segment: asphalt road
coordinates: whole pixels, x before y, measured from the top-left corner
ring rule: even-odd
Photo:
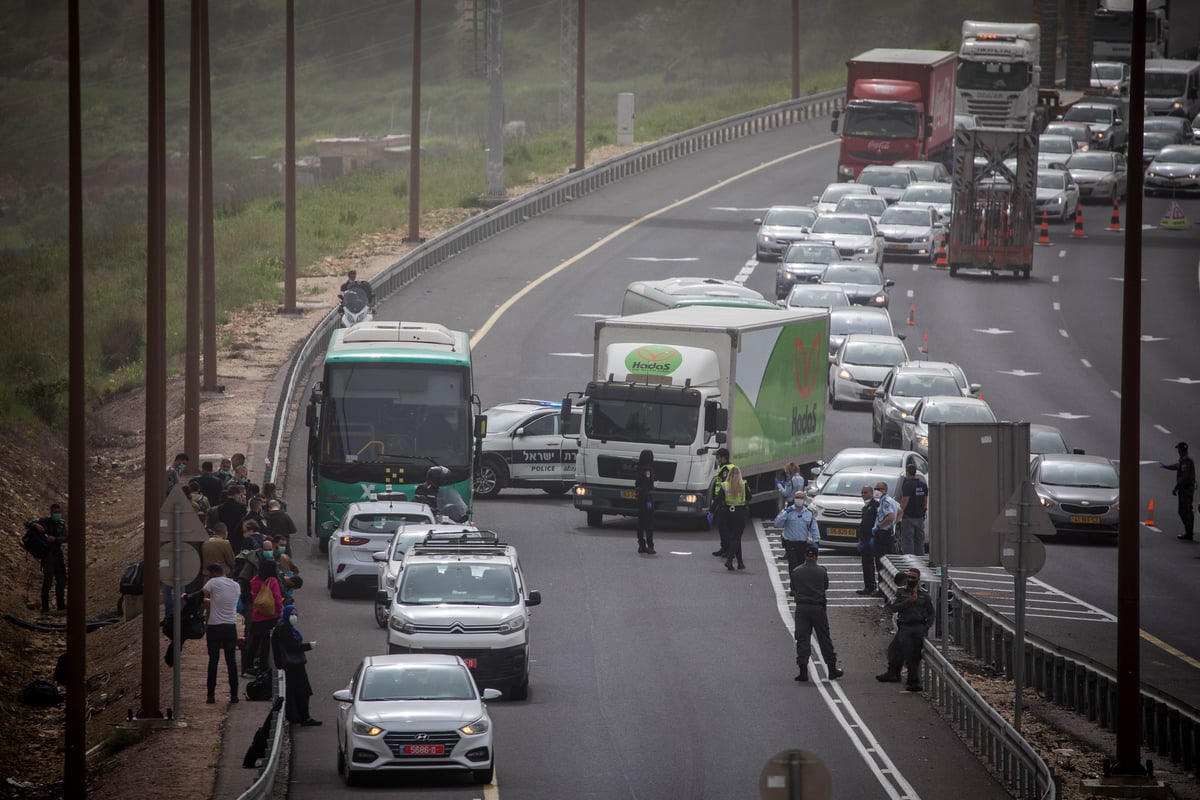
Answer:
[[[568,502],[533,492],[510,492],[476,506],[479,523],[500,530],[517,545],[531,583],[546,599],[534,612],[532,699],[523,703],[496,703],[498,790],[509,798],[597,797],[754,797],[761,763],[777,750],[801,746],[821,754],[834,775],[835,797],[897,797],[874,772],[816,686],[795,686],[790,641],[767,559],[747,540],[750,570],[730,575],[707,554],[712,538],[684,530],[660,534],[657,559],[636,556],[630,524],[618,521],[591,530]],[[619,311],[622,289],[631,280],[691,274],[728,278],[749,272],[747,284],[772,297],[775,266],[751,264],[755,218],[767,205],[808,201],[832,179],[836,152],[824,121],[730,144],[622,182],[495,238],[423,277],[383,306],[380,318],[433,320],[475,332],[476,389],[487,405],[523,397],[559,398],[590,378],[593,319]],[[1039,250],[1032,281],[955,277],[923,265],[889,264],[895,322],[909,334],[910,352],[929,334],[930,357],[960,362],[1001,418],[1057,423],[1076,448],[1116,456],[1119,378],[1121,236],[1104,232],[1110,208],[1086,209],[1087,240],[1070,241],[1070,226],[1051,231],[1057,246]],[[830,613],[847,678],[835,685],[860,716],[916,797],[996,796],[996,787],[923,702],[869,679],[879,666],[878,642],[868,637],[871,611],[835,607]],[[1195,234],[1147,231],[1145,331],[1164,340],[1145,343],[1143,458],[1151,462],[1172,455],[1175,440],[1192,438],[1184,421],[1200,388],[1164,379],[1200,375],[1188,344],[1197,340]],[[333,690],[342,687],[361,656],[387,649],[367,599],[330,601],[317,577],[300,597],[306,637],[320,642],[309,666],[315,688],[314,713],[328,724],[296,733],[291,792],[299,798],[374,794],[375,787],[348,793],[334,770]],[[1157,497],[1159,529],[1143,535],[1144,629],[1168,646],[1199,657],[1195,622],[1173,608],[1188,592],[1193,550],[1175,541],[1167,472],[1145,466],[1142,501]],[[1115,547],[1053,544],[1042,578],[1102,610],[1115,611]],[[865,411],[828,411],[825,453],[870,442],[870,420]],[[1045,624],[1089,647],[1116,634],[1111,622],[1047,620]],[[439,778],[387,782],[425,796],[480,797],[484,792]],[[302,475],[303,435],[292,439],[287,474]],[[320,576],[324,558],[300,548],[307,576]],[[287,481],[288,500],[303,508],[303,479]],[[1157,645],[1146,644],[1157,661],[1188,666]],[[1190,218],[1200,218],[1200,203],[1184,202]],[[957,774],[954,787],[944,786],[947,768]],[[848,570],[842,591],[858,588]],[[538,277],[561,265],[561,271],[539,284]],[[903,325],[913,304],[917,325]],[[1148,201],[1156,216],[1167,201]]]

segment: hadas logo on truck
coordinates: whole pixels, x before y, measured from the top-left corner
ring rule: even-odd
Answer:
[[[817,366],[815,356],[820,352],[819,348],[824,347],[822,334],[817,333],[810,346],[806,347],[804,341],[799,337],[795,337],[793,361],[795,381],[798,392],[801,398],[808,399],[812,393],[815,387],[819,372]]]
[[[678,350],[672,347],[657,345],[639,345],[626,356],[625,365],[630,374],[652,374],[669,375],[679,368],[682,362],[682,356]]]

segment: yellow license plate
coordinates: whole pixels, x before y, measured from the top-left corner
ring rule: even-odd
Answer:
[[[622,498],[624,499],[633,500],[637,499],[637,491],[632,489],[622,490]]]
[[[1077,524],[1100,524],[1101,520],[1100,516],[1084,515],[1079,515],[1075,516],[1071,516],[1071,522]]]
[[[831,527],[826,530],[827,536],[834,537],[842,537],[857,538],[857,530],[852,528]]]

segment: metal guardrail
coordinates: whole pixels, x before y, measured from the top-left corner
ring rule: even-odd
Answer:
[[[1025,677],[1045,700],[1081,715],[1104,728],[1115,731],[1117,724],[1117,677],[1112,670],[1090,658],[1055,645],[1038,636],[1026,633]],[[1143,685],[1140,692],[1142,743],[1145,748],[1190,771],[1196,771],[1200,761],[1200,710],[1161,691]],[[962,591],[957,589],[951,596],[952,630],[955,639],[967,652],[988,664],[999,674],[1011,675],[1014,653],[1014,628],[1008,621]]]
[[[269,750],[258,777],[246,791],[237,800],[265,800],[274,796],[274,789],[277,775],[281,762],[280,756],[284,737],[287,730],[286,706],[281,704],[277,710],[273,710],[273,728]],[[286,682],[285,673],[281,670],[275,670],[273,685],[272,704],[286,695]]]
[[[929,640],[924,643],[922,666],[923,684],[932,698],[943,710],[951,725],[957,728],[969,746],[992,766],[1001,781],[1025,800],[1056,800],[1060,790],[1059,779],[1036,750],[958,673]]]

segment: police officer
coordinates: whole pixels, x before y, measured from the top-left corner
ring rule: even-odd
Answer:
[[[811,635],[816,632],[819,648],[828,668],[830,680],[835,680],[843,675],[844,671],[837,666],[837,658],[830,635],[826,606],[826,595],[829,585],[828,571],[817,563],[818,547],[810,544],[804,548],[805,559],[803,563],[790,572],[791,592],[795,601],[795,616],[796,659],[799,670],[795,680],[803,682],[808,680],[808,662],[811,655]]]
[[[896,525],[901,516],[901,509],[896,500],[890,496],[888,486],[885,481],[880,481],[874,487],[873,496],[879,503],[876,521],[872,534],[875,540],[874,552],[876,556],[877,569],[882,570],[881,557],[894,551]]]
[[[929,487],[926,481],[918,475],[915,462],[910,460],[906,466],[906,476],[902,481],[900,506],[901,512],[899,528],[900,528],[901,553],[921,556],[925,555],[925,521],[928,505]]]
[[[920,584],[920,571],[913,567],[908,572],[904,587],[897,587],[895,598],[883,607],[886,613],[897,613],[897,631],[888,649],[888,667],[886,672],[876,676],[876,680],[882,682],[899,682],[901,678],[901,666],[907,671],[906,690],[914,692],[921,691],[920,668],[924,640],[935,619],[933,605],[929,594]]]
[[[725,524],[724,528],[723,547],[725,551],[725,566],[729,571],[734,569],[733,563],[736,558],[737,569],[742,570],[746,568],[742,556],[742,537],[749,512],[748,508],[751,497],[751,493],[743,479],[739,467],[731,464],[725,481],[718,483],[716,496],[721,508],[721,514]]]
[[[866,484],[860,489],[864,505],[857,532],[857,547],[861,560],[864,588],[856,590],[856,594],[867,596],[877,594],[877,568],[875,550],[876,541],[874,535],[879,505],[879,501],[874,498],[872,488]]]
[[[707,517],[710,524],[715,520],[717,524],[720,542],[720,548],[712,553],[713,556],[725,558],[727,554],[726,542],[728,525],[725,521],[721,503],[718,502],[718,490],[721,483],[727,479],[729,470],[735,466],[730,459],[730,452],[727,448],[721,447],[715,453],[717,467],[710,507]]]
[[[1196,475],[1194,463],[1188,452],[1188,444],[1181,440],[1176,446],[1179,458],[1175,464],[1169,464],[1159,461],[1159,466],[1176,472],[1176,484],[1171,493],[1178,497],[1178,512],[1184,527],[1184,532],[1176,537],[1181,540],[1194,540],[1194,514],[1193,503],[1196,484]]]
[[[653,521],[654,503],[653,499],[654,479],[654,458],[653,451],[647,449],[640,452],[635,481],[635,489],[638,506],[637,536],[639,553],[654,555],[654,528]]]
[[[777,515],[774,521],[775,527],[782,528],[782,541],[787,561],[789,574],[804,561],[804,551],[808,545],[818,546],[820,541],[819,530],[814,514],[808,507],[808,500],[804,491],[796,491],[790,503]]]

